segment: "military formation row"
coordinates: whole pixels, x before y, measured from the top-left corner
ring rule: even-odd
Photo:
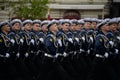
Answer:
[[[86,19],[74,20],[76,19],[70,20],[66,19],[56,20],[49,20],[51,21],[46,20],[42,21],[38,20],[29,20],[29,19],[22,21],[18,19],[15,19],[11,21],[6,21],[0,22],[0,67],[1,65],[0,71],[1,69],[0,76],[0,80],[52,80],[50,79],[59,80],[93,80],[119,80],[120,70],[119,68],[120,64],[119,62],[120,60],[120,18],[104,19],[102,20],[94,18],[84,18]]]

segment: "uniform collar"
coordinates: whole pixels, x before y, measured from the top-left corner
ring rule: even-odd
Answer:
[[[80,32],[77,30],[73,31],[76,32]]]
[[[17,34],[21,31],[16,31],[12,30],[9,32],[12,32],[16,34]]]
[[[3,32],[0,32],[2,34],[6,35],[6,36],[8,35]]]
[[[36,34],[39,33],[39,32],[32,30],[33,31],[29,31],[34,33]]]
[[[86,31],[88,29],[83,28],[80,30],[85,30]]]
[[[30,31],[26,31],[24,30],[25,33],[30,33]]]
[[[52,32],[50,31],[49,30],[47,34],[51,34],[56,35]]]
[[[101,34],[106,35],[101,31],[98,33]]]

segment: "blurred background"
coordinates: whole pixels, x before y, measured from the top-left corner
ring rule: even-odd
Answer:
[[[108,18],[119,17],[120,15],[120,0],[0,0],[0,21],[5,20],[10,20],[14,18],[27,19],[25,18],[34,19],[42,19],[40,20],[49,19],[60,19],[64,18],[71,19],[75,19],[88,18],[86,17],[93,18],[101,18],[99,19]]]

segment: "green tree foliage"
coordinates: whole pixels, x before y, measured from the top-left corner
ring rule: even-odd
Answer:
[[[14,6],[14,13],[16,16],[17,17],[28,19],[28,18],[31,19],[36,19],[45,18],[47,12],[48,6],[47,8],[48,0],[19,0],[19,4]]]

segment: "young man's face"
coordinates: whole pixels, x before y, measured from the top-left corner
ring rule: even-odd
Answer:
[[[39,32],[41,29],[41,28],[39,23],[35,23],[35,25],[34,23],[32,27],[33,31]]]
[[[96,29],[97,23],[98,22],[92,22],[91,24],[91,28],[94,29]]]
[[[115,22],[113,25],[112,23],[109,27],[110,31],[115,31],[117,28],[117,24]]]
[[[52,24],[50,27],[50,31],[57,32],[58,31],[58,27],[57,24]]]
[[[62,25],[60,23],[58,26],[59,31],[60,30]]]
[[[63,31],[68,31],[70,26],[70,24],[68,23],[64,23],[61,27]]]
[[[24,30],[29,31],[31,31],[32,25],[30,23],[26,23],[24,26]]]
[[[9,32],[10,30],[10,26],[8,24],[4,25],[1,29],[2,31]]]
[[[102,26],[101,29],[103,31],[109,31],[109,27],[108,24],[106,24]]]
[[[77,25],[78,24],[73,23],[70,27],[70,30],[73,31],[74,31]]]
[[[91,25],[91,23],[89,22],[85,22],[84,27],[85,29],[89,29]]]
[[[84,27],[83,26],[82,24],[78,24],[75,28],[75,30],[82,31],[80,30]]]
[[[21,26],[20,23],[14,23],[13,27],[12,25],[12,30],[17,31],[19,31]]]
[[[47,26],[46,28],[47,24],[45,24],[41,26],[41,29],[46,32],[48,31]]]

